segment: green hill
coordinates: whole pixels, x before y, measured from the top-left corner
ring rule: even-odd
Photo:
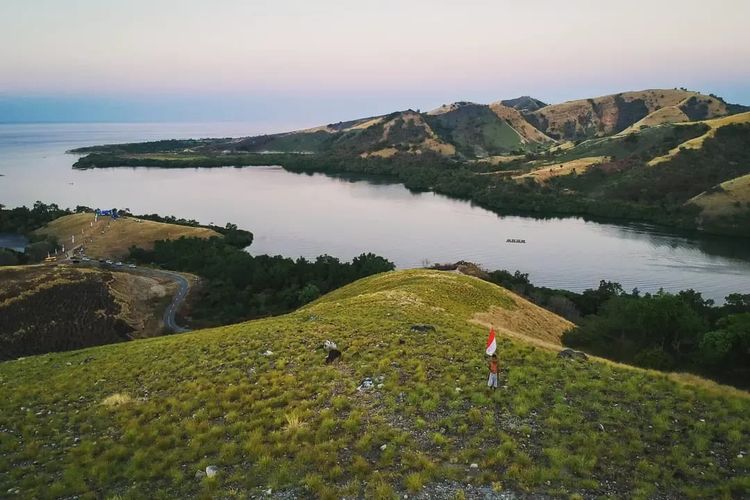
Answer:
[[[489,495],[500,492],[570,497],[669,498],[701,497],[736,498],[750,494],[748,454],[750,399],[747,394],[703,381],[637,370],[601,361],[565,361],[557,357],[555,342],[565,325],[564,321],[485,281],[452,273],[416,270],[380,274],[348,285],[289,315],[190,333],[23,359],[0,364],[0,491],[26,498],[80,497],[85,498],[231,498],[272,492],[285,498],[294,496],[390,498],[421,493],[442,498]],[[500,338],[501,388],[495,392],[487,390],[484,350],[488,321],[495,322]],[[344,355],[338,363],[325,365],[322,341],[335,340]],[[219,468],[214,477],[201,476],[207,465]],[[522,330],[512,318],[526,318]]]

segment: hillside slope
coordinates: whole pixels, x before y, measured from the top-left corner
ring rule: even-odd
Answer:
[[[527,114],[527,119],[541,131],[553,138],[563,140],[581,139],[611,135],[633,127],[650,126],[667,123],[702,120],[724,116],[735,112],[734,108],[717,97],[704,95],[697,92],[678,89],[652,89],[641,91],[627,92],[549,105]]]
[[[192,333],[0,363],[0,471],[0,490],[40,498],[81,495],[93,497],[242,497],[267,491],[285,498],[292,496],[391,498],[405,493],[453,499],[454,495],[483,496],[497,492],[642,498],[735,497],[749,494],[747,444],[750,439],[748,395],[711,384],[692,385],[671,380],[666,376],[595,361],[584,363],[562,361],[553,350],[537,348],[518,338],[500,338],[501,389],[488,392],[483,352],[487,329],[471,322],[487,311],[519,311],[539,321],[534,329],[555,331],[561,322],[550,322],[507,291],[481,280],[452,273],[417,270],[380,274],[346,286],[289,315]],[[337,342],[344,359],[326,366],[320,345],[325,339]],[[219,469],[210,479],[201,473],[209,465]],[[494,325],[524,335],[509,324]],[[417,323],[435,327],[412,330]]]
[[[162,333],[163,327],[161,320],[163,310],[176,287],[174,283],[166,279],[93,268],[79,268],[67,265],[46,265],[0,267],[0,360],[55,351],[63,351],[125,341],[134,338],[151,337]]]

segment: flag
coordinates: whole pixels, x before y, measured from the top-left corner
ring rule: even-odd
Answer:
[[[486,350],[486,354],[491,356],[491,355],[495,353],[497,346],[494,328],[491,327],[491,328],[487,342]]]

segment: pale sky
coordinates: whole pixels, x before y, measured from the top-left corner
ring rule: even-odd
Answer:
[[[121,0],[0,0],[0,121],[45,119],[140,120],[254,120],[305,125],[387,112],[408,107],[427,109],[455,100],[491,101],[526,94],[551,102],[644,88],[681,86],[721,95],[731,102],[750,104],[750,1],[638,0],[617,3],[598,0],[385,0],[366,2],[351,0]]]

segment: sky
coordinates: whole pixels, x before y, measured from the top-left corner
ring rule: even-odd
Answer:
[[[750,104],[750,0],[632,0],[624,3],[595,0],[382,0],[370,2],[344,0],[0,0],[0,122],[31,121],[241,121],[295,128],[410,108],[427,110],[457,100],[487,102],[529,94],[550,103],[636,89],[685,87],[722,96],[729,101]]]

